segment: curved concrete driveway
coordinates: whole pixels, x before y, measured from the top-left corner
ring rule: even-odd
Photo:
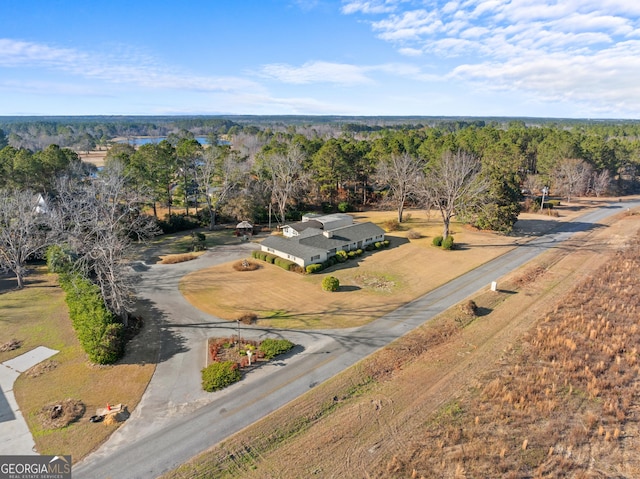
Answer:
[[[278,362],[264,366],[252,372],[242,381],[218,393],[210,394],[201,391],[199,371],[204,364],[205,338],[211,335],[227,335],[235,333],[235,326],[211,317],[194,308],[182,298],[177,289],[178,280],[189,271],[247,256],[254,245],[246,244],[233,247],[216,248],[197,261],[169,267],[158,265],[140,267],[145,270],[139,287],[142,307],[159,318],[156,335],[162,345],[157,369],[141,402],[131,417],[100,449],[74,468],[74,478],[153,478],[179,465],[195,455],[268,414],[306,391],[411,330],[548,249],[558,246],[575,233],[589,229],[599,221],[628,207],[638,207],[639,202],[625,202],[600,209],[582,216],[573,222],[560,224],[558,231],[520,246],[370,324],[356,329],[328,331],[286,331],[286,336],[300,346],[297,352]],[[279,331],[245,327],[241,335],[248,337],[274,336]]]

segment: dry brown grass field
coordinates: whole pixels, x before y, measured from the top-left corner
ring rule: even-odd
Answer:
[[[621,215],[609,221],[609,227],[585,232],[502,280],[500,292],[483,292],[473,299],[484,314],[474,317],[455,307],[256,424],[219,445],[166,477],[269,478],[557,478],[640,477],[640,449],[638,424],[640,328],[637,324],[640,257],[640,216]]]

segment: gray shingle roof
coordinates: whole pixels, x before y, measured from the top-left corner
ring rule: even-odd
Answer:
[[[323,235],[321,230],[313,228],[307,229],[304,235],[291,238],[286,238],[278,236],[271,236],[262,241],[262,245],[284,253],[288,254],[301,258],[308,258],[328,251],[333,249],[340,250],[344,245],[354,243],[383,234],[384,230],[378,226],[372,223],[359,223],[331,230],[333,235],[330,239]]]

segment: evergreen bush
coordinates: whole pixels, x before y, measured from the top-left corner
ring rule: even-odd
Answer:
[[[339,280],[336,278],[332,276],[328,276],[323,279],[322,284],[322,289],[326,291],[334,292],[338,290],[339,288]]]
[[[432,242],[433,246],[440,247],[442,246],[443,238],[442,236],[437,236],[433,238]]]
[[[323,264],[319,264],[315,263],[317,264],[311,264],[306,266],[306,272],[310,274],[316,273],[322,271],[324,268]]]
[[[233,361],[226,361],[224,362],[215,362],[206,367],[202,371],[202,386],[205,391],[211,392],[222,389],[240,380],[241,378],[241,374],[236,363]]]
[[[352,208],[349,202],[343,201],[344,202],[340,202],[337,207],[338,211],[342,213],[346,213],[352,210]]]
[[[337,250],[335,257],[338,262],[342,263],[348,260],[348,256],[347,252],[343,250],[339,250],[338,252]]]
[[[199,227],[200,225],[199,221],[193,217],[182,214],[176,215],[166,215],[164,220],[158,220],[158,226],[164,234],[167,234],[194,229]]]
[[[280,354],[284,353],[292,349],[295,345],[290,341],[285,339],[281,339],[267,338],[261,342],[258,349],[263,352],[266,359],[271,359],[276,356]]]
[[[442,241],[442,248],[446,250],[452,250],[454,247],[454,240],[453,236],[449,235],[451,236],[447,236],[447,238]]]

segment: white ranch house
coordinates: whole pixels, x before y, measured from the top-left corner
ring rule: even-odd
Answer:
[[[289,260],[303,267],[315,263],[323,263],[330,257],[335,255],[337,251],[342,250],[347,251],[361,249],[372,243],[383,241],[385,236],[384,230],[371,222],[363,223],[353,223],[353,218],[346,214],[317,215],[313,214],[303,215],[302,221],[288,225],[283,227],[283,236],[270,236],[261,242],[261,250]]]

